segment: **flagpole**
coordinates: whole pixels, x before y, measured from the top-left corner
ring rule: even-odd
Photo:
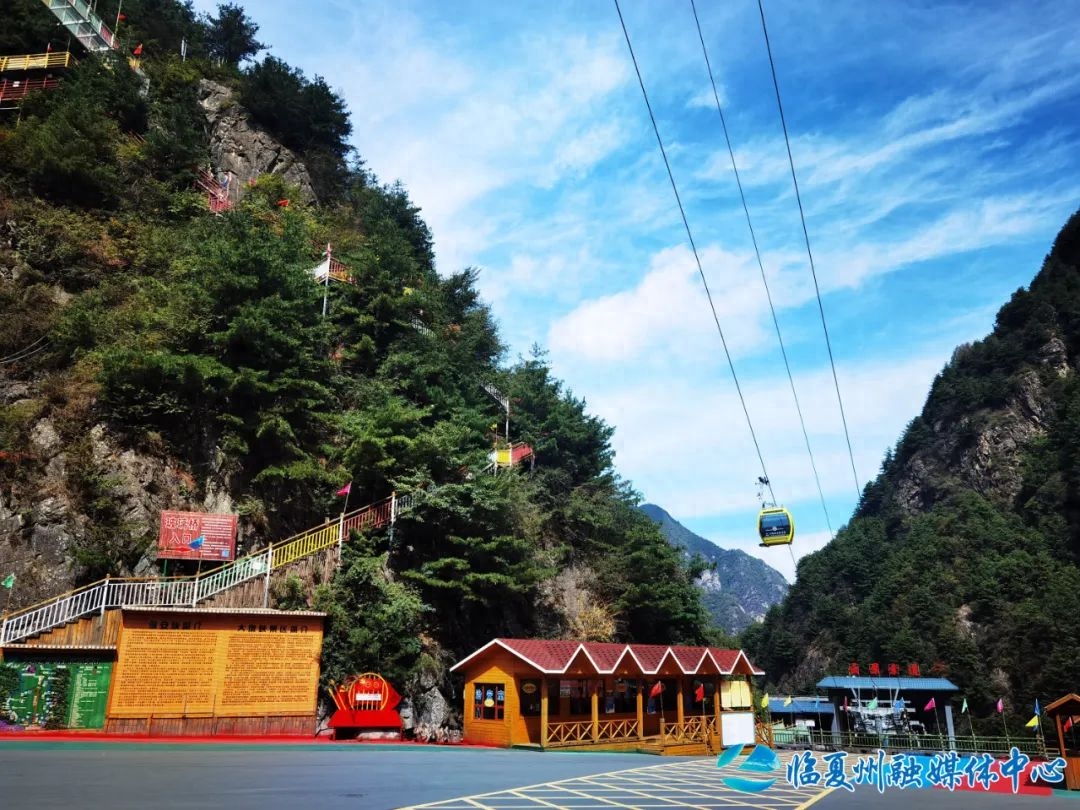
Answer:
[[[1003,704],[999,698],[999,705],[1001,706],[1000,713],[1002,718],[1003,726],[1005,733],[1007,743],[1011,748],[1011,741],[1009,735],[1006,721],[1005,721]]]
[[[968,709],[965,696],[964,701],[964,709],[963,713],[967,713],[969,720],[969,728],[973,741],[973,753],[978,753],[977,748],[977,743],[973,727],[972,715]]]
[[[8,594],[3,614],[3,620],[0,624],[0,643],[6,643],[6,627],[15,584],[15,580],[12,580],[11,586],[8,589]]]

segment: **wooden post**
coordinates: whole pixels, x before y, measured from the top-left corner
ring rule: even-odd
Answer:
[[[646,682],[640,678],[637,680],[636,703],[637,734],[638,740],[643,740],[645,736],[644,731],[643,687]]]
[[[683,688],[684,680],[681,676],[677,682],[676,704],[677,716],[677,724],[682,730],[685,720],[684,697],[684,690]]]
[[[718,746],[722,746],[721,721],[721,678],[718,676],[715,681],[714,706],[715,732]]]
[[[541,678],[541,702],[540,725],[540,742],[541,748],[546,748],[548,737],[549,701],[548,682],[546,677]]]
[[[1066,757],[1066,750],[1060,714],[1055,717],[1055,722],[1061,757]]]
[[[594,743],[598,741],[599,735],[599,726],[598,687],[594,680],[591,692],[591,715],[592,725],[591,736]]]

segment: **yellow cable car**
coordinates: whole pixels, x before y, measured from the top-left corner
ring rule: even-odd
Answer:
[[[788,545],[792,543],[794,536],[794,523],[790,513],[785,507],[766,507],[760,511],[758,520],[759,534],[762,541],[761,546],[766,547],[778,545]]]

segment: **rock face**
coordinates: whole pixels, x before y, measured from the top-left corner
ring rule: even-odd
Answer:
[[[27,425],[28,451],[15,454],[22,475],[10,476],[0,488],[0,578],[15,572],[16,585],[11,594],[11,608],[16,609],[70,590],[84,571],[76,551],[94,542],[88,510],[94,497],[86,495],[86,477],[93,477],[115,505],[116,523],[107,539],[127,562],[121,575],[147,575],[155,569],[155,548],[161,509],[233,512],[237,509],[224,487],[206,487],[205,493],[196,493],[192,476],[169,460],[121,446],[102,424],[92,427],[81,442],[64,436],[64,427],[50,418],[40,416]],[[0,379],[0,403],[33,406],[37,392],[33,384]],[[238,542],[242,543],[246,527],[240,527]]]
[[[221,182],[228,180],[231,199],[235,202],[242,197],[251,181],[264,174],[279,175],[289,182],[299,186],[304,202],[313,203],[317,201],[307,169],[292,152],[256,126],[235,100],[231,90],[215,82],[201,79],[199,87],[199,103],[206,114],[209,127],[210,152],[215,176]]]
[[[732,634],[738,634],[752,624],[763,619],[770,606],[782,601],[788,590],[788,583],[780,573],[762,561],[740,550],[725,550],[688,530],[661,508],[653,504],[644,504],[639,508],[657,524],[671,545],[684,549],[687,554],[700,554],[708,561],[716,564],[716,570],[703,574],[698,583],[704,592],[704,602],[717,626]]]

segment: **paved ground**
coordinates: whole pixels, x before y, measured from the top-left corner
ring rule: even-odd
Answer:
[[[977,808],[1010,810],[1023,807],[1080,809],[1080,804],[1062,796],[1018,796],[936,790],[887,790],[882,794],[872,787],[859,786],[854,794],[817,785],[793,789],[781,769],[772,774],[739,772],[737,762],[718,770],[715,758],[663,758],[632,754],[581,754],[432,747],[381,747],[343,744],[295,745],[0,742],[0,807],[138,809],[170,810],[224,808],[229,810],[340,807],[374,810],[421,808],[436,810],[572,810],[626,808],[757,808],[775,810],[813,806],[813,810],[863,807],[908,810],[914,802],[922,810]],[[742,793],[723,780],[745,775],[757,779],[778,777],[764,793]],[[793,756],[781,753],[782,766]]]

